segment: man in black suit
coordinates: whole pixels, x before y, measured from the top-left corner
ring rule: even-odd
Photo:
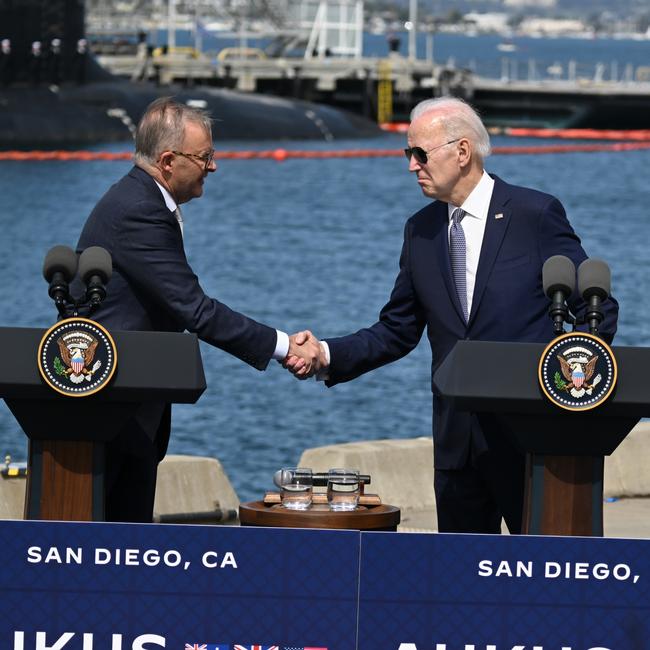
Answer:
[[[405,155],[424,195],[435,200],[407,220],[398,276],[389,300],[382,310],[377,323],[350,335],[323,341],[320,365],[330,387],[403,357],[416,347],[426,326],[432,353],[432,376],[458,340],[549,342],[554,336],[552,322],[548,315],[549,302],[542,287],[542,265],[552,255],[567,255],[577,266],[587,257],[557,198],[541,192],[511,185],[485,172],[483,162],[490,152],[489,136],[476,112],[464,102],[450,97],[424,101],[413,110]],[[454,409],[447,399],[433,392],[434,483],[440,532],[500,533],[502,516],[512,534],[522,531],[524,457],[506,438],[495,418]],[[618,304],[611,298],[602,302],[605,318],[600,327],[600,335],[610,342],[616,330]],[[284,364],[301,378],[311,374],[299,361],[290,359]],[[586,304],[575,295],[569,300],[573,312],[580,316],[586,312]],[[487,378],[499,369],[467,368],[467,372],[484,373]]]
[[[111,330],[194,332],[201,339],[232,354],[259,370],[264,370],[272,358],[283,360],[289,352],[299,356],[308,369],[320,350],[314,343],[296,347],[295,339],[234,311],[204,293],[186,258],[183,243],[183,223],[179,205],[201,196],[207,174],[216,171],[209,116],[204,112],[162,97],[148,107],[137,128],[135,147],[135,166],[103,196],[91,213],[82,231],[77,248],[78,253],[91,246],[102,246],[112,255],[113,273],[106,297],[93,317]],[[162,403],[145,403],[127,424],[115,441],[107,445],[106,472],[106,521],[151,521],[158,463],[165,455],[170,432],[171,405]]]

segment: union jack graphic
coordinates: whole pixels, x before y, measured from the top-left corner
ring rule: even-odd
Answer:
[[[207,645],[205,644],[201,644],[201,645],[194,643],[196,644],[187,644],[186,642],[185,646],[185,650],[207,650]]]
[[[234,644],[234,650],[280,650],[278,645],[244,645]]]

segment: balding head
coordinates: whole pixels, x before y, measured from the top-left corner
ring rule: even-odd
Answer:
[[[167,96],[156,100],[148,106],[137,127],[135,139],[135,162],[145,168],[155,164],[162,151],[180,149],[184,139],[186,123],[191,122],[200,125],[211,139],[211,119],[206,111],[179,103]]]

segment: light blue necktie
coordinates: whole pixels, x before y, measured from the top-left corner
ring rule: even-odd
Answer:
[[[174,212],[174,214],[179,224],[180,229],[182,237],[183,239],[184,237],[184,223],[181,211],[180,212],[180,207],[177,206]]]
[[[452,272],[458,296],[466,323],[468,320],[467,282],[466,269],[466,243],[464,231],[461,222],[465,215],[465,211],[460,208],[455,208],[452,214],[452,224],[450,230],[450,256]]]

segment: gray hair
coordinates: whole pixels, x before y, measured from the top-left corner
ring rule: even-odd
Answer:
[[[163,97],[154,101],[148,106],[137,127],[135,138],[135,154],[134,159],[137,164],[152,165],[156,163],[160,154],[164,151],[181,149],[184,138],[185,126],[187,122],[194,122],[204,127],[211,138],[211,118],[206,111],[179,103],[169,97]]]
[[[434,119],[439,119],[448,138],[452,140],[465,137],[471,141],[478,157],[481,161],[490,155],[491,151],[490,137],[477,112],[467,103],[461,99],[450,97],[441,97],[425,100],[417,104],[413,109],[409,119],[413,121],[425,114],[435,110],[442,112]]]

